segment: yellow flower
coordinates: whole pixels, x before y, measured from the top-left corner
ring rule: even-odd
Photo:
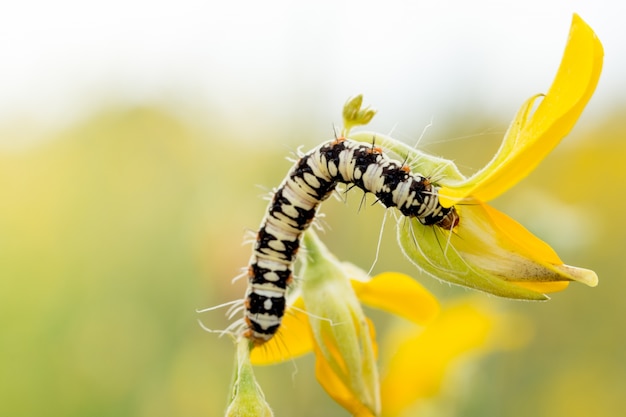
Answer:
[[[373,326],[362,310],[359,300],[370,306],[386,310],[419,324],[431,322],[440,310],[436,299],[414,280],[404,274],[386,273],[370,279],[364,277],[365,273],[356,271],[353,266],[340,264],[311,230],[303,237],[306,249],[305,264],[299,275],[302,280],[302,297],[289,307],[278,334],[266,344],[252,351],[251,358],[253,364],[267,364],[279,362],[313,350],[316,356],[316,375],[319,382],[334,400],[356,416],[380,416],[380,396],[379,377],[376,362],[377,350]],[[358,278],[350,280],[348,273]],[[285,352],[285,345],[289,352]]]
[[[597,275],[592,271],[565,265],[551,247],[511,218],[484,203],[498,196],[528,174],[572,128],[595,89],[601,71],[603,55],[602,45],[592,30],[578,15],[574,15],[568,40],[561,64],[551,88],[533,113],[532,108],[541,96],[532,97],[521,108],[508,130],[498,152],[489,164],[470,178],[464,177],[452,162],[425,154],[400,143],[387,136],[365,132],[350,134],[351,139],[371,143],[373,136],[377,143],[412,161],[412,168],[423,174],[432,173],[439,190],[439,202],[446,207],[454,205],[459,217],[459,224],[451,231],[435,226],[425,226],[414,219],[409,221],[411,227],[398,227],[398,236],[401,247],[410,260],[426,272],[440,279],[506,297],[538,300],[547,299],[546,293],[562,290],[573,280],[592,286],[597,285]]]
[[[374,110],[361,108],[362,100],[360,96],[347,102],[344,114],[344,134],[354,140],[380,145],[403,157],[420,173],[434,175],[432,180],[439,188],[440,203],[446,207],[454,205],[460,222],[451,230],[436,226],[425,226],[414,219],[399,223],[398,236],[402,249],[416,265],[435,277],[502,296],[525,299],[547,299],[546,293],[561,290],[572,280],[595,286],[597,275],[592,271],[565,265],[551,248],[516,222],[485,203],[505,191],[530,172],[571,129],[594,91],[602,65],[602,46],[593,31],[575,14],[569,38],[560,68],[552,86],[535,111],[530,112],[539,96],[534,97],[525,103],[508,130],[501,148],[491,162],[474,176],[466,179],[451,161],[424,154],[387,136],[366,132],[350,134],[351,127],[365,124],[374,116]],[[447,312],[424,331],[398,348],[398,353],[389,364],[381,385],[376,362],[377,350],[373,327],[363,312],[359,301],[386,310],[420,324],[430,323],[440,310],[437,301],[415,281],[401,274],[388,273],[369,279],[348,279],[360,277],[334,258],[312,232],[304,234],[305,255],[299,276],[301,296],[290,304],[277,335],[266,344],[252,350],[250,360],[256,364],[270,364],[312,351],[316,354],[316,373],[318,380],[332,398],[355,416],[396,415],[419,396],[434,392],[448,363],[464,351],[481,345],[489,328],[485,320],[477,319],[472,325],[466,322],[475,316],[468,309],[457,309],[455,314]]]

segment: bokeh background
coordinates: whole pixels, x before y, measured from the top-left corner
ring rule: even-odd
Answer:
[[[495,151],[511,117],[526,98],[549,87],[559,62],[573,12],[577,12],[595,29],[605,46],[605,68],[596,93],[573,133],[522,183],[494,203],[550,243],[567,263],[595,269],[601,282],[594,290],[576,284],[546,303],[513,302],[480,295],[485,301],[526,318],[533,335],[524,348],[491,355],[470,366],[459,367],[442,397],[421,410],[427,416],[617,416],[626,408],[625,261],[624,191],[626,31],[621,20],[626,8],[621,2],[546,1],[326,1],[306,2],[268,1],[89,2],[33,0],[0,6],[0,416],[220,416],[226,405],[234,350],[229,339],[204,332],[196,320],[216,329],[228,325],[221,312],[197,314],[195,310],[242,297],[244,282],[230,283],[247,262],[251,248],[242,245],[243,234],[259,225],[266,203],[261,197],[280,182],[290,163],[284,159],[299,147],[310,148],[332,136],[345,98],[360,93],[380,111],[369,127],[407,141],[435,154],[453,158],[468,172],[480,168]],[[314,380],[311,357],[258,371],[259,380],[277,416],[347,415],[327,398]],[[330,200],[324,207],[327,245],[340,257],[368,269],[374,260],[383,211],[378,206],[359,209],[360,195],[354,194],[344,203]],[[388,224],[375,272],[394,270],[411,274],[444,301],[469,293],[420,275],[400,254]],[[385,318],[371,312],[380,321],[379,334],[384,337]]]

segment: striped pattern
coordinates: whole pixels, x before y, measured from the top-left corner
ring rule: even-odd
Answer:
[[[428,178],[410,172],[408,166],[385,155],[380,148],[346,139],[340,138],[321,145],[301,157],[275,192],[260,228],[248,270],[249,284],[245,295],[244,335],[258,345],[268,342],[278,330],[285,308],[285,293],[292,279],[292,268],[299,246],[301,236],[313,221],[320,203],[328,198],[338,183],[351,184],[373,194],[387,207],[395,207],[405,216],[417,218],[423,225],[436,225],[450,230],[458,223],[458,216],[453,208],[443,208],[438,201],[436,187],[431,184]]]

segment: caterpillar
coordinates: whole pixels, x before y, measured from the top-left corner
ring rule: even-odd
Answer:
[[[459,218],[454,207],[444,208],[438,202],[437,189],[427,177],[411,172],[407,165],[386,155],[380,147],[343,138],[338,138],[322,144],[305,154],[297,161],[279,187],[274,193],[258,232],[247,273],[248,281],[244,304],[244,326],[243,335],[258,346],[270,340],[279,329],[286,305],[285,294],[292,279],[292,267],[299,248],[301,236],[313,221],[320,203],[329,197],[339,183],[350,184],[373,194],[387,208],[396,207],[402,215],[416,218],[424,225],[434,225],[450,230],[458,224]]]

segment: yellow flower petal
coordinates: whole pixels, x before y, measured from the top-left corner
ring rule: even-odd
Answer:
[[[332,340],[328,340],[329,344],[325,344],[326,352],[322,352],[317,344],[315,345],[316,365],[316,376],[319,382],[332,399],[355,416],[366,417],[375,416],[372,410],[365,404],[361,400],[355,393],[346,383],[346,372],[348,372],[348,367]],[[370,320],[366,319],[370,329],[370,336],[374,342],[374,327]],[[331,366],[327,359],[326,355],[331,355],[334,366]],[[337,368],[341,369],[344,372],[338,373]]]
[[[545,288],[553,291],[556,287],[552,285],[544,286],[545,282],[578,281],[594,287],[597,283],[597,276],[592,271],[566,266],[551,247],[531,233],[519,223],[485,203],[476,201],[471,205],[462,207],[463,221],[464,225],[459,227],[458,238],[452,239],[455,249],[459,251],[468,262],[477,268],[494,275],[514,285],[518,282],[526,282],[539,283],[539,286],[524,286],[524,288]]]
[[[544,294],[562,291],[568,287],[569,283],[568,281],[552,282],[532,282],[516,281],[511,282],[520,287],[529,289],[538,293]]]
[[[500,275],[490,272],[479,266],[474,264],[474,259],[498,269],[500,258],[506,260],[507,252],[498,250],[493,242],[487,249],[478,237],[471,235],[471,230],[461,235],[455,233],[450,237],[449,232],[430,226],[424,226],[416,220],[412,220],[409,227],[398,227],[398,238],[401,248],[407,257],[420,269],[438,279],[483,291],[504,297],[533,300],[546,300],[547,296],[529,289],[523,288],[505,280],[506,276],[504,272]],[[473,251],[469,255],[457,248],[457,244],[464,241],[464,236],[473,243],[478,243],[480,253]],[[459,231],[463,232],[470,221],[471,217],[464,218],[463,230],[459,225]],[[511,266],[505,263],[500,266],[506,270]],[[496,249],[496,253],[489,253],[492,247]],[[489,259],[481,258],[482,253]],[[488,231],[483,234],[488,236]],[[469,248],[473,245],[468,243]]]
[[[480,200],[487,201],[498,196],[531,172],[538,164],[570,131],[579,117],[595,89],[602,69],[603,55],[602,45],[593,31],[576,13],[572,21],[568,42],[558,71],[552,86],[532,116],[530,113],[537,96],[533,97],[523,105],[510,127],[498,152],[489,164],[466,181],[450,184],[440,190],[440,203],[447,207],[455,204],[470,195]]]
[[[516,253],[535,259],[539,259],[552,264],[558,265],[563,263],[555,251],[546,243],[531,233],[523,226],[519,223],[503,213],[487,204],[477,202],[484,214],[494,226],[494,229],[502,236],[501,239],[516,243]]]
[[[549,245],[538,238],[517,222],[503,213],[488,205],[483,203],[482,208],[493,224],[493,228],[500,235],[502,240],[508,242],[504,247],[508,247],[514,253],[530,259],[555,273],[556,275],[542,282],[535,280],[533,285],[525,285],[526,288],[543,288],[545,292],[553,292],[567,288],[566,282],[555,286],[555,282],[567,280],[577,281],[592,287],[597,286],[598,278],[594,271],[563,264],[557,254]]]
[[[365,304],[400,316],[417,324],[425,324],[431,321],[439,312],[439,305],[435,297],[431,294],[419,283],[407,275],[393,272],[387,272],[378,275],[367,281],[351,280],[352,286],[361,302]]]
[[[457,206],[460,222],[453,232],[435,227],[421,225],[417,220],[412,220],[408,227],[398,227],[398,235],[400,246],[409,259],[426,272],[442,280],[488,292],[500,296],[519,299],[540,300],[548,299],[545,293],[564,289],[566,284],[553,284],[559,282],[577,281],[590,286],[597,286],[597,275],[592,271],[565,265],[551,247],[539,239],[518,223],[509,217],[484,203],[472,200],[469,205]]]
[[[293,306],[288,306],[280,328],[277,334],[268,342],[260,346],[253,349],[250,355],[251,362],[255,365],[266,365],[278,363],[300,356],[313,351],[313,341],[311,337],[307,314],[304,310],[304,303],[300,297],[294,302]]]
[[[467,301],[442,310],[441,314],[427,328],[408,334],[403,334],[401,340],[385,351],[393,351],[385,367],[386,371],[381,380],[381,397],[383,408],[383,416],[396,416],[420,399],[431,397],[437,394],[449,369],[458,363],[458,359],[470,353],[479,352],[487,347],[495,324],[494,318],[487,312]]]

